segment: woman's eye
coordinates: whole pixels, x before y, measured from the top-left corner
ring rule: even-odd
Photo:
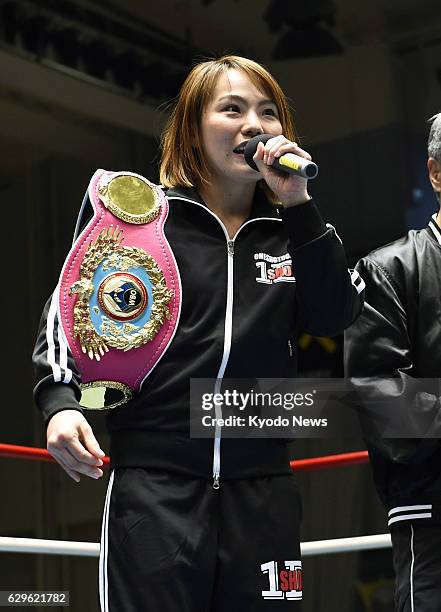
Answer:
[[[225,107],[224,110],[228,112],[240,112],[240,110],[238,106],[236,105],[229,105]]]
[[[265,109],[264,112],[265,115],[277,116],[277,114],[275,110],[271,108],[267,108],[269,109]]]

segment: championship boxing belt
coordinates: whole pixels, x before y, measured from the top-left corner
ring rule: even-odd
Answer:
[[[161,358],[171,342],[177,327],[181,304],[181,290],[179,274],[174,256],[164,234],[164,226],[168,213],[168,202],[162,190],[140,175],[128,172],[111,172],[99,170],[91,178],[88,193],[95,214],[75,241],[62,270],[59,287],[59,318],[69,347],[81,376],[82,397],[80,403],[85,408],[112,408],[126,402],[139,391],[143,382]]]

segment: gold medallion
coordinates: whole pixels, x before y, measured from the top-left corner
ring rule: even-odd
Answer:
[[[161,205],[160,196],[156,188],[145,179],[135,176],[123,174],[109,178],[105,175],[101,180],[98,189],[101,198],[105,206],[118,218],[128,223],[137,224],[149,223],[159,215]]]

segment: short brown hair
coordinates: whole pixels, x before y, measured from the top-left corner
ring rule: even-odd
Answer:
[[[276,80],[264,67],[250,59],[232,55],[227,55],[219,58],[205,61],[194,66],[182,86],[177,101],[162,135],[161,142],[162,151],[160,165],[160,181],[164,187],[185,186],[198,186],[209,183],[209,170],[195,143],[201,142],[201,121],[202,115],[214,91],[218,78],[231,69],[239,70],[245,73],[256,87],[274,100],[277,108],[284,135],[290,140],[297,140],[295,129],[288,100]]]

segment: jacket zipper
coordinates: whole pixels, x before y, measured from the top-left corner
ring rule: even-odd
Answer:
[[[281,222],[281,219],[267,217],[251,219],[245,222],[238,230],[234,236],[230,238],[227,230],[221,219],[210,210],[201,204],[193,200],[177,196],[172,196],[168,199],[177,199],[189,202],[201,207],[217,220],[222,228],[226,239],[228,264],[227,273],[227,297],[224,332],[224,345],[222,361],[218,371],[215,386],[215,394],[220,391],[223,378],[229,359],[231,347],[232,333],[233,294],[234,252],[235,241],[240,231],[247,225],[252,222],[262,220],[268,220]],[[222,417],[222,410],[220,406],[216,406],[215,411],[216,421],[213,452],[213,489],[218,490],[220,487],[220,467],[222,427],[217,424]]]
[[[227,244],[228,263],[227,282],[227,297],[225,321],[224,342],[223,358],[218,373],[215,385],[215,393],[219,393],[221,385],[229,358],[231,349],[232,331],[233,293],[234,267],[234,239],[227,237]],[[221,407],[216,405],[215,411],[216,419],[213,460],[213,489],[220,489],[220,454],[221,432],[221,426],[217,425],[222,417],[222,411]]]

